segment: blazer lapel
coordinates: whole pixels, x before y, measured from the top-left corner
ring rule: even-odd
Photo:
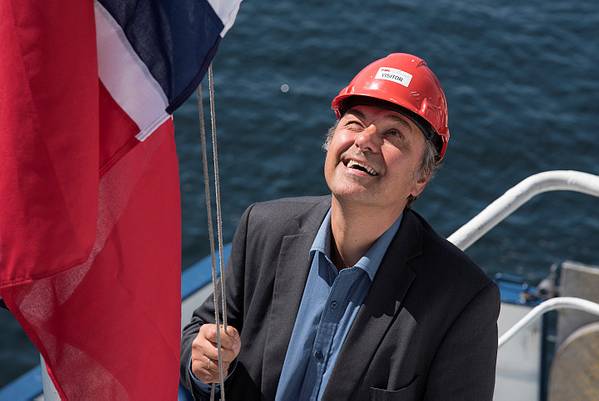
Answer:
[[[392,241],[381,264],[369,291],[344,342],[323,397],[323,401],[349,400],[360,382],[377,348],[388,329],[395,319],[401,308],[402,302],[416,275],[408,265],[407,261],[420,253],[421,249],[420,229],[417,219],[412,212],[406,209],[400,229]]]
[[[262,369],[263,381],[263,394],[265,399],[274,399],[279,379],[298,310],[310,267],[309,251],[318,230],[330,205],[330,198],[326,197],[304,216],[298,216],[299,233],[283,237],[278,259],[275,276],[270,316]]]

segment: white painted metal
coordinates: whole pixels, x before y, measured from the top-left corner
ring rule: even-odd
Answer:
[[[514,335],[537,319],[545,313],[549,311],[560,309],[574,309],[590,313],[599,316],[599,304],[581,298],[569,297],[557,297],[545,301],[531,310],[527,315],[515,324],[504,334],[499,338],[499,349],[514,336]]]
[[[584,193],[599,197],[599,176],[578,171],[564,170],[554,170],[532,175],[510,189],[488,206],[476,216],[450,236],[448,240],[461,249],[465,250],[500,222],[533,197],[544,192],[564,190]]]
[[[514,340],[505,345],[497,355],[497,364],[494,401],[534,401],[539,399],[540,389],[540,384],[539,380],[541,372],[540,362],[541,358],[541,321],[537,321],[524,328]],[[532,308],[524,305],[502,303],[498,323],[498,328],[500,336],[509,330],[513,325],[524,317]]]
[[[211,283],[209,283],[187,298],[183,300],[182,304],[181,323],[181,329],[190,322],[193,311],[205,301],[212,292],[213,287]]]
[[[41,367],[42,378],[43,392],[43,401],[60,401],[59,395],[53,383],[48,374],[46,366],[44,359],[40,355]]]

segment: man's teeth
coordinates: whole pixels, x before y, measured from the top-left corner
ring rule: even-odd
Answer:
[[[365,172],[372,176],[374,176],[378,175],[376,171],[370,167],[359,163],[353,160],[350,160],[347,165],[348,168],[352,168],[360,170]]]

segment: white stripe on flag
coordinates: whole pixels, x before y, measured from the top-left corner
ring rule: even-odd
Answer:
[[[97,42],[98,64],[100,79],[112,97],[137,125],[141,131],[135,137],[140,141],[144,141],[165,121],[171,116],[165,111],[168,104],[167,98],[160,86],[131,46],[121,28],[106,9],[99,2],[95,1],[96,38]]]
[[[208,2],[222,22],[224,27],[220,34],[221,37],[224,37],[225,35],[232,26],[234,22],[242,0],[208,0]]]

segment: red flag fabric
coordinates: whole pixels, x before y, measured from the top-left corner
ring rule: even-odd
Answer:
[[[78,0],[40,2],[33,0],[0,1],[0,225],[0,295],[45,358],[51,378],[63,400],[175,400],[177,395],[180,324],[180,212],[178,168],[171,117],[158,119],[151,130],[139,125],[124,108],[122,99],[115,100],[114,91],[99,79],[108,64],[98,62],[97,34],[93,2]]]

